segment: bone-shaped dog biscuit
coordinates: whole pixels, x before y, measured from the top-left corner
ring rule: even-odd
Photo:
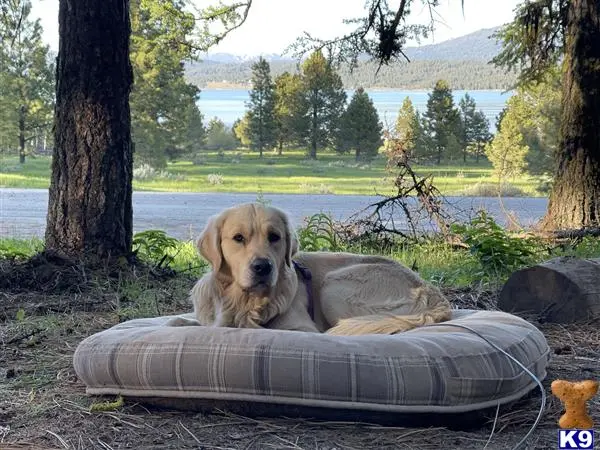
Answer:
[[[595,396],[598,390],[599,385],[598,381],[588,380],[577,382],[571,382],[564,380],[556,380],[551,383],[551,390],[553,394],[561,400],[565,408],[565,412],[559,419],[559,426],[563,429],[591,429],[593,426],[593,419],[588,415],[586,402]]]

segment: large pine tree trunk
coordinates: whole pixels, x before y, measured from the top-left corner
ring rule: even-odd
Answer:
[[[563,80],[562,97],[561,140],[557,157],[557,167],[554,186],[549,200],[548,211],[541,225],[547,229],[581,228],[600,225],[600,2],[596,0],[572,0],[569,4],[565,53],[565,69]]]
[[[132,240],[132,147],[130,131],[129,95],[133,77],[129,57],[130,22],[129,17],[129,0],[81,0],[75,1],[61,0],[59,11],[59,52],[58,56],[55,121],[55,139],[46,234],[46,248],[74,258],[95,259],[115,258],[130,253]]]

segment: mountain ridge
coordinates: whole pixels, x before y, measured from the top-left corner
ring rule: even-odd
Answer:
[[[411,61],[433,60],[446,61],[464,60],[489,62],[500,51],[501,45],[491,36],[502,27],[493,27],[481,29],[469,34],[432,44],[428,44],[416,47],[412,46],[406,47],[404,51]],[[261,56],[269,62],[277,61],[296,62],[294,58],[275,53],[265,53],[253,55],[245,55],[222,52],[206,53],[200,62],[228,63],[226,64],[243,63],[257,60]]]
[[[501,45],[492,36],[500,27],[479,30],[470,34],[438,43],[414,47],[407,47],[405,51],[411,62],[401,61],[382,66],[379,71],[376,62],[361,59],[357,68],[352,71],[346,66],[340,67],[338,71],[346,88],[351,89],[358,87],[384,89],[432,89],[438,79],[446,79],[453,89],[505,90],[513,87],[517,74],[494,66],[489,62],[501,51]],[[249,89],[253,62],[257,60],[258,56],[233,55],[228,53],[214,53],[207,55],[205,59],[186,66],[186,79],[203,89],[219,88],[224,89]],[[286,71],[293,73],[298,72],[298,60],[275,54],[262,55],[269,61],[271,72],[273,78]]]

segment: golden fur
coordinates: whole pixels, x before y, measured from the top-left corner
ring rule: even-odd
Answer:
[[[200,279],[191,291],[190,297],[194,307],[194,319],[176,318],[171,325],[196,324],[211,326],[253,328],[268,328],[326,333],[337,335],[390,334],[408,330],[426,324],[449,320],[451,311],[450,304],[438,289],[425,282],[415,273],[399,263],[383,257],[331,252],[298,252],[298,243],[287,216],[278,209],[257,204],[241,204],[210,218],[198,241],[200,254],[212,264],[212,270]],[[307,287],[291,263],[294,259],[312,272],[314,320],[309,316]],[[263,264],[262,269],[257,269],[257,264]]]

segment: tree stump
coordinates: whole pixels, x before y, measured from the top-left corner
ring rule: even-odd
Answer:
[[[527,315],[535,315],[540,322],[569,323],[586,321],[600,317],[600,259],[583,259],[568,257],[560,257],[545,262],[513,273],[500,292],[498,303],[499,309],[511,313]]]

